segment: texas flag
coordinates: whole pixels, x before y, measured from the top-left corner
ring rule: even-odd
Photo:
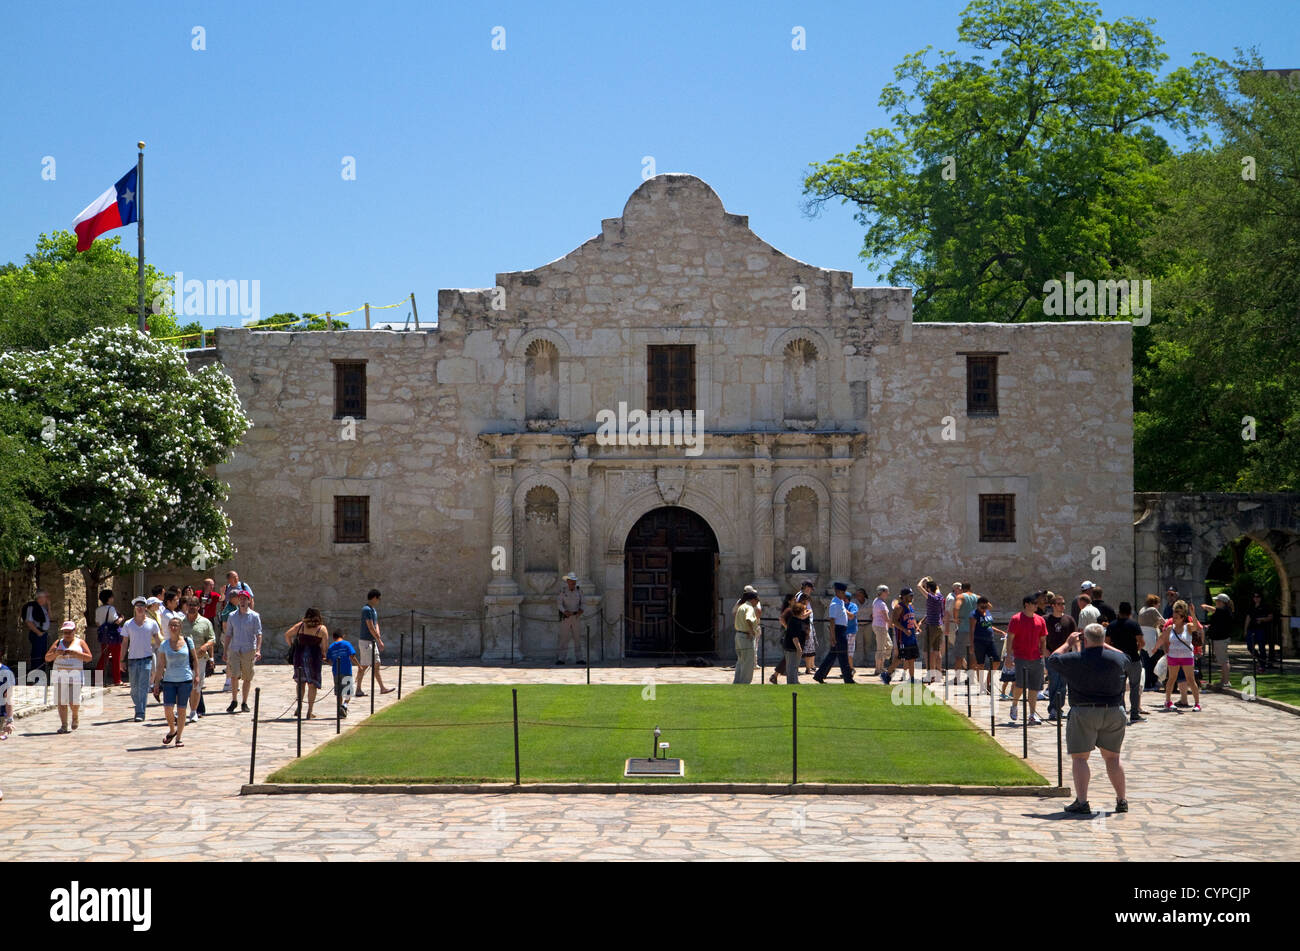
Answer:
[[[74,230],[78,238],[76,251],[81,252],[90,248],[95,238],[105,232],[137,221],[137,168],[133,168],[112,187],[107,190],[81,212],[74,221]]]

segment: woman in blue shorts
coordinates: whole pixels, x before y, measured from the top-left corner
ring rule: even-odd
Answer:
[[[169,731],[163,741],[163,745],[170,744],[174,738],[178,748],[184,745],[181,740],[191,691],[197,678],[197,660],[192,642],[181,635],[181,616],[175,616],[169,620],[169,636],[164,639],[158,651],[160,663],[154,682],[155,690],[161,684],[164,709]]]

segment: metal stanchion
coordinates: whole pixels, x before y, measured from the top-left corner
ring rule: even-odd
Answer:
[[[590,626],[588,622],[585,626],[585,636],[586,646],[585,651],[586,681],[587,685],[590,685],[590,662],[591,658],[590,651]]]
[[[520,766],[519,743],[518,717],[517,700],[517,688],[512,688],[512,707],[514,739],[515,779],[515,785],[520,785]]]
[[[967,673],[966,685],[967,689],[966,691],[967,707],[968,718],[971,718],[972,714],[971,700],[970,681],[969,670]]]
[[[301,683],[297,686],[300,691],[296,707],[296,740],[297,744],[296,755],[299,759],[301,756],[301,745],[302,736],[301,732],[302,724],[302,702],[301,691],[304,689]]]
[[[341,734],[341,729],[342,707],[344,696],[338,691],[347,689],[343,684],[345,678],[337,678],[336,683],[336,735]],[[345,679],[350,680],[350,678]]]
[[[765,636],[760,621],[759,640],[760,668],[760,684],[766,683],[765,670]]]
[[[397,699],[400,700],[402,695],[402,685],[404,662],[404,634],[399,634],[399,668],[397,690]]]
[[[947,634],[945,630],[943,640],[943,652],[941,655],[941,676],[944,682],[944,697],[945,703],[949,698],[949,692],[948,683],[946,675],[947,668],[946,668],[948,644]]]
[[[255,781],[255,772],[257,729],[259,717],[260,705],[260,687],[256,687],[254,693],[253,726],[250,761],[249,785],[252,785]]]
[[[420,682],[422,687],[425,683],[425,666],[427,654],[426,651],[426,627],[423,623],[421,626],[421,662],[420,666],[421,676]]]
[[[1028,684],[1027,671],[1017,664],[1017,678],[1025,682],[1022,686],[1021,707],[1023,726],[1023,753],[1022,758],[1027,759],[1028,751],[1028,736],[1029,714]]]
[[[1057,754],[1058,776],[1058,787],[1063,786],[1063,769],[1062,746],[1062,723],[1063,719],[1062,712],[1058,710],[1056,723],[1057,729]]]
[[[797,783],[797,766],[798,762],[797,755],[797,692],[792,692],[792,785]]]
[[[511,617],[510,653],[510,662],[513,667],[514,661],[514,649],[515,627],[515,612],[512,607],[510,618]]]
[[[378,651],[374,649],[374,655],[370,669],[371,677],[371,681],[370,686],[371,688],[369,697],[370,701],[370,713],[372,716],[374,712],[375,696],[375,670],[378,660]]]
[[[992,678],[992,667],[990,667],[990,677],[988,695],[988,700],[990,711],[990,718],[991,736],[996,737],[996,731],[995,700],[992,690],[993,679]]]

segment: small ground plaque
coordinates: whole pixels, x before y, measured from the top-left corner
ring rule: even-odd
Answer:
[[[684,769],[683,760],[676,758],[629,758],[626,762],[624,777],[651,777],[684,776]]]

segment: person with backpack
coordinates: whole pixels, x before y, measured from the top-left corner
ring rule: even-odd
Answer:
[[[20,610],[20,616],[24,629],[28,634],[31,650],[29,671],[45,670],[45,655],[48,649],[48,633],[51,621],[48,593],[43,589],[39,589],[35,592],[34,599],[25,603]]]
[[[119,629],[126,619],[116,609],[113,603],[115,593],[110,589],[103,589],[99,595],[100,606],[96,608],[95,617],[97,640],[101,650],[95,670],[104,674],[104,686],[118,686],[122,685],[121,656],[123,639]]]

